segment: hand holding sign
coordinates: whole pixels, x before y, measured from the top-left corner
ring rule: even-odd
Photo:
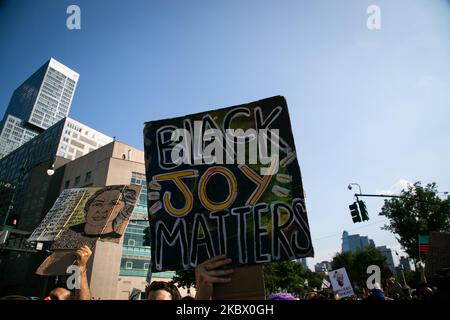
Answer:
[[[196,267],[195,271],[196,285],[197,289],[196,298],[198,300],[210,300],[213,294],[213,289],[214,283],[226,283],[231,282],[231,274],[233,273],[233,269],[222,269],[231,263],[231,259],[225,257],[224,255],[220,255],[207,260]]]
[[[88,246],[84,245],[75,252],[75,256],[76,260],[75,264],[80,268],[80,272],[85,272],[87,263],[92,253],[91,249]]]

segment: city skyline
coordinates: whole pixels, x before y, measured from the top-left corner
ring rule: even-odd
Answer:
[[[354,0],[354,6],[343,7],[336,1],[318,1],[314,7],[309,3],[284,5],[229,2],[197,5],[179,3],[149,4],[141,1],[133,7],[122,5],[113,7],[104,2],[78,1],[82,15],[81,30],[68,30],[65,25],[67,2],[44,2],[14,7],[9,3],[0,3],[0,35],[7,50],[0,52],[0,113],[4,112],[15,88],[45,61],[53,57],[82,74],[71,109],[75,119],[141,150],[143,122],[247,102],[279,94],[286,96],[293,121],[294,136],[306,194],[306,203],[316,257],[312,261],[330,260],[340,247],[340,237],[343,230],[364,232],[378,244],[385,245],[396,251],[399,247],[394,235],[379,228],[388,220],[377,215],[383,203],[381,199],[366,200],[370,218],[368,222],[356,225],[352,223],[348,207],[353,201],[353,193],[346,188],[349,182],[360,182],[364,192],[375,193],[380,190],[398,193],[401,187],[418,180],[425,183],[435,181],[444,192],[450,190],[450,174],[446,168],[450,155],[444,147],[450,132],[446,122],[450,114],[447,107],[450,64],[448,60],[450,20],[448,1],[438,1],[426,4],[421,1],[377,1],[382,11],[383,22],[381,31],[371,31],[366,28],[366,4]],[[26,35],[31,39],[26,45],[16,40]],[[35,16],[36,6],[42,7],[43,15]],[[40,29],[41,19],[46,19],[48,27]],[[411,21],[411,17],[420,13],[423,19]],[[280,23],[264,24],[275,19]],[[14,37],[7,31],[15,28]]]

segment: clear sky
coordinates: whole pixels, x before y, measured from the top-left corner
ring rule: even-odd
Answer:
[[[248,102],[280,94],[287,98],[306,195],[306,201],[316,257],[308,264],[330,258],[340,249],[342,230],[368,235],[378,245],[386,245],[398,250],[394,235],[379,229],[386,220],[378,215],[382,199],[366,200],[371,221],[353,225],[348,208],[354,197],[347,187],[349,182],[358,182],[366,193],[395,189],[405,181],[437,182],[442,191],[450,190],[450,1],[444,0],[295,0],[291,1],[195,0],[132,1],[76,0],[0,1],[0,116],[5,111],[13,90],[52,56],[81,74],[70,113],[71,117],[133,146],[143,148],[142,130],[144,122]],[[81,7],[81,30],[68,30],[66,9],[72,3]],[[381,8],[381,30],[368,30],[366,8],[373,3]]]

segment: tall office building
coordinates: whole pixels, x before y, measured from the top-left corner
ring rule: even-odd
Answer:
[[[380,251],[380,253],[386,258],[386,262],[387,266],[394,275],[396,274],[396,269],[394,263],[393,257],[391,249],[385,246],[380,246],[375,248]]]
[[[342,252],[350,252],[354,253],[359,250],[361,250],[371,245],[375,246],[375,244],[373,240],[368,238],[367,236],[361,236],[358,234],[353,235],[349,235],[347,231],[344,231],[342,237]]]
[[[315,272],[328,272],[332,270],[332,266],[331,262],[327,261],[323,261],[321,262],[316,264],[314,267]]]
[[[4,116],[0,124],[0,159],[8,154],[67,116],[70,108],[79,76],[79,74],[52,58],[51,58],[15,90],[12,96]]]

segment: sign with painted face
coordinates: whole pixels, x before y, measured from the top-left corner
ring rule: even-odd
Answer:
[[[345,268],[339,268],[341,269],[334,270],[329,272],[329,276],[333,291],[339,294],[340,298],[342,298],[354,295],[354,292],[350,281]]]
[[[120,185],[97,188],[76,188],[63,190],[53,206],[41,223],[33,232],[28,241],[54,241],[52,249],[78,249],[81,245],[90,243],[99,238],[114,242],[118,242],[126,227],[140,192],[140,186],[130,185],[131,186]]]
[[[152,260],[152,271],[189,269],[211,257],[223,254],[232,259],[234,265],[248,265],[313,256],[313,252],[304,198],[302,183],[286,101],[283,97],[278,96],[250,103],[171,119],[147,122],[144,129],[144,138]]]
[[[124,233],[140,193],[141,186],[133,185],[116,185],[98,188],[81,188],[67,189],[62,192],[49,212],[27,241],[53,241],[51,248],[55,252],[47,258],[37,271],[38,274],[52,275],[65,274],[65,268],[73,259],[73,252],[82,246],[87,245],[93,250],[98,239],[115,243],[119,243],[120,239]]]
[[[140,192],[141,186],[133,185],[117,185],[100,188],[88,188],[67,223],[68,226],[53,243],[52,249],[77,249],[82,245],[89,245],[91,248],[97,239],[118,243],[125,230],[132,213]]]

